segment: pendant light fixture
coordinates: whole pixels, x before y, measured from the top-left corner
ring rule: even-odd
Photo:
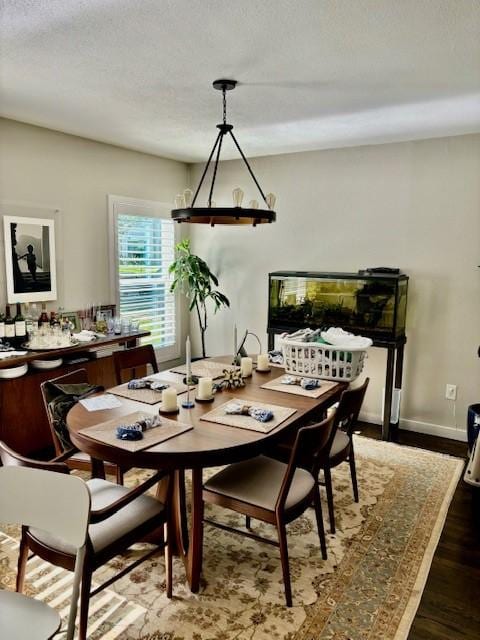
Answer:
[[[226,92],[234,89],[238,83],[234,80],[221,79],[213,82],[213,88],[222,91],[223,99],[223,123],[217,125],[218,134],[203,171],[200,181],[194,194],[189,188],[175,198],[175,208],[171,211],[172,219],[178,222],[209,224],[213,226],[217,224],[228,224],[233,225],[250,224],[254,226],[258,224],[275,222],[276,216],[274,209],[276,199],[274,194],[270,193],[265,196],[233,132],[233,125],[227,123],[226,114]],[[213,199],[215,183],[223,140],[226,135],[231,137],[253,180],[267,208],[260,208],[257,200],[251,200],[247,207],[242,207],[244,192],[238,187],[232,190],[233,207],[217,207]],[[205,207],[194,206],[214,155],[213,170],[207,203]]]

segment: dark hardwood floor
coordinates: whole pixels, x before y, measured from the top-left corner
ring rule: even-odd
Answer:
[[[439,543],[434,556],[430,572],[420,605],[408,636],[409,640],[480,640],[480,490],[474,491],[461,479],[456,489]],[[466,458],[467,453],[467,444],[437,437],[401,430],[398,435],[398,443]],[[363,435],[380,439],[380,430],[379,426],[362,423],[357,428]]]

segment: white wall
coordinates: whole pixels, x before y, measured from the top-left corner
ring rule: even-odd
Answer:
[[[400,266],[410,277],[402,415],[405,427],[463,439],[467,404],[480,400],[480,361],[475,354],[480,341],[480,220],[480,136],[472,135],[416,142],[283,155],[254,159],[251,164],[264,189],[277,193],[277,223],[256,228],[192,226],[193,250],[206,259],[220,278],[220,287],[231,299],[232,311],[223,311],[211,318],[207,341],[210,355],[232,351],[232,323],[260,334],[264,340],[267,320],[267,275],[269,271],[286,269],[351,271],[370,266]],[[219,170],[217,203],[231,203],[230,189],[239,185],[246,191],[245,202],[258,197],[244,166],[236,160],[222,163]],[[385,350],[372,348],[366,370],[372,379],[365,406],[365,416],[378,420],[381,410],[381,393],[385,369]],[[456,407],[444,398],[446,382],[459,385]],[[196,185],[201,167],[194,166],[191,182]]]
[[[69,310],[76,310],[89,303],[114,303],[114,295],[109,282],[107,194],[111,194],[170,203],[176,194],[185,188],[187,177],[186,164],[24,124],[0,118],[0,214],[54,217],[56,221],[58,300],[53,306],[62,306]],[[2,240],[0,267],[0,308],[4,307],[6,296]]]

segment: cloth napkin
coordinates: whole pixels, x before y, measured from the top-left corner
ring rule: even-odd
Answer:
[[[289,375],[285,375],[281,380],[281,384],[292,385],[297,385],[301,386],[304,390],[313,390],[321,386],[321,382],[317,379],[301,377],[297,377]]]
[[[272,411],[268,409],[246,405],[242,405],[239,403],[233,402],[228,404],[225,408],[225,413],[228,415],[248,415],[258,421],[264,423],[270,421],[274,416]]]
[[[283,365],[283,355],[282,351],[278,350],[273,350],[268,352],[268,358],[270,363],[276,364]]]
[[[149,429],[161,426],[162,422],[159,416],[154,416],[150,417],[147,417],[132,424],[128,425],[121,425],[116,428],[116,437],[117,439],[133,441],[139,440],[143,438],[143,432]]]
[[[148,389],[158,391],[162,391],[170,386],[169,385],[159,382],[153,380],[143,379],[134,379],[128,382],[128,389],[138,390],[139,389]]]

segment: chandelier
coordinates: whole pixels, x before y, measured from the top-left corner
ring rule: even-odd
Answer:
[[[172,220],[179,222],[210,224],[213,228],[215,224],[228,224],[232,225],[249,224],[254,225],[275,222],[276,216],[274,209],[276,196],[272,193],[265,195],[256,178],[233,132],[233,125],[227,123],[226,108],[226,92],[234,89],[238,83],[234,80],[219,79],[213,82],[213,88],[222,91],[223,101],[223,123],[217,125],[218,134],[205,166],[199,183],[194,194],[192,190],[186,189],[183,194],[177,195],[175,199],[175,209],[171,211]],[[253,180],[267,208],[260,208],[257,200],[251,200],[247,207],[242,207],[244,192],[238,187],[233,190],[233,207],[217,207],[213,199],[215,183],[223,140],[226,135],[231,137]],[[206,207],[195,206],[198,195],[214,157],[212,175]]]

